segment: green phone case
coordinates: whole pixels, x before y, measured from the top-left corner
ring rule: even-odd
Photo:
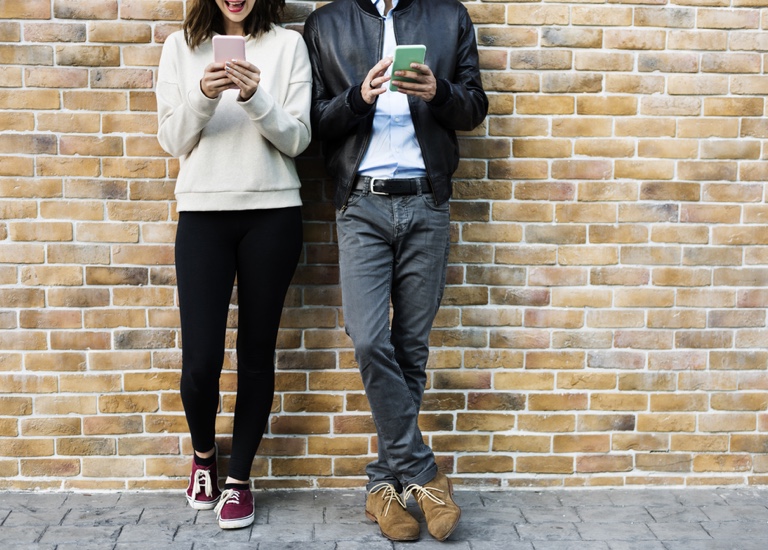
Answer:
[[[413,82],[413,79],[395,76],[395,71],[407,70],[411,70],[410,63],[416,63],[423,64],[425,59],[426,45],[400,45],[395,47],[392,69],[392,80],[398,80],[408,82]],[[390,90],[397,91],[397,87],[390,83]]]

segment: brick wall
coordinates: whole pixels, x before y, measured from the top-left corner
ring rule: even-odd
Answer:
[[[443,467],[461,483],[510,486],[763,484],[768,478],[768,350],[768,203],[768,123],[764,117],[768,54],[768,0],[642,0],[595,4],[574,2],[467,2],[476,25],[491,112],[483,126],[461,138],[463,154],[452,207],[453,243],[446,296],[436,323],[422,426]],[[186,3],[174,0],[0,0],[0,489],[153,489],[185,486],[191,450],[178,393],[180,357],[173,261],[175,218],[173,187],[178,164],[157,145],[153,87],[163,39],[181,26]],[[306,245],[287,303],[279,341],[277,391],[268,436],[254,465],[257,487],[360,486],[362,469],[375,449],[372,425],[341,315],[332,209],[317,144],[299,162],[304,181]],[[221,449],[229,449],[235,379],[231,352],[222,379]],[[298,28],[315,4],[291,2],[287,25]],[[235,308],[229,342],[234,343]]]

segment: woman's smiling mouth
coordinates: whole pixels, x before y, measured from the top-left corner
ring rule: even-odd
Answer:
[[[245,0],[234,2],[225,0],[225,4],[231,13],[237,13],[242,11],[245,5]]]

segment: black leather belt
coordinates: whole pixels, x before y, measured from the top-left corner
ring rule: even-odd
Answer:
[[[355,184],[355,189],[368,189],[373,194],[396,195],[411,195],[418,194],[420,189],[422,194],[432,193],[427,177],[413,178],[374,178],[367,176],[357,176]]]

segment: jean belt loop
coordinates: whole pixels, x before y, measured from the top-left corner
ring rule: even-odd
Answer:
[[[360,192],[363,197],[367,196],[370,192],[370,183],[361,185],[359,181],[365,177],[362,176],[358,176],[355,178],[354,189],[359,192]]]

